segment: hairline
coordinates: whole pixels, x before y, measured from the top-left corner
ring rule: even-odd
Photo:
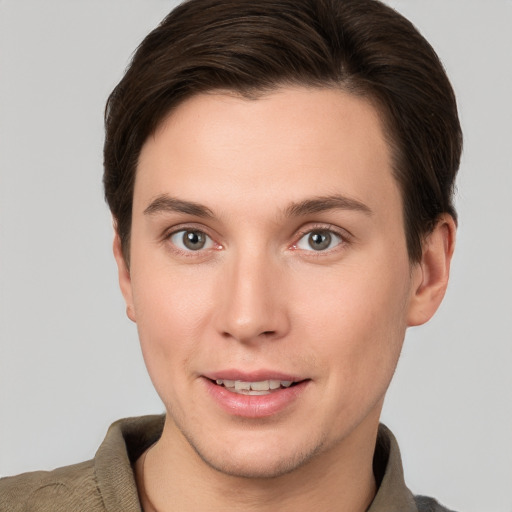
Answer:
[[[383,139],[388,148],[392,173],[400,192],[403,227],[407,242],[407,251],[411,264],[418,261],[417,255],[412,254],[409,244],[410,228],[407,222],[406,214],[405,191],[399,178],[401,154],[399,139],[394,126],[390,119],[391,114],[383,101],[378,98],[378,93],[365,78],[355,79],[352,75],[341,81],[329,80],[301,80],[295,77],[276,81],[267,85],[257,85],[237,88],[231,87],[205,87],[204,90],[191,91],[181,97],[162,114],[154,117],[155,121],[152,129],[148,133],[140,147],[134,167],[129,228],[123,240],[121,239],[123,257],[128,267],[130,262],[131,229],[133,218],[133,201],[141,151],[148,139],[155,136],[164,126],[178,108],[186,102],[195,97],[203,95],[226,95],[251,101],[256,101],[287,88],[299,88],[312,91],[319,90],[332,90],[347,94],[365,101],[374,108],[378,118]],[[422,240],[430,234],[431,229],[421,235]],[[114,219],[114,225],[117,233],[117,219]]]

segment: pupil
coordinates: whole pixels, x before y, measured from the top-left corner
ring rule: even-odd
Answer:
[[[315,250],[321,250],[325,249],[330,246],[331,241],[331,237],[330,233],[326,232],[315,232],[310,235],[309,240],[310,246]]]
[[[185,232],[183,238],[183,242],[186,247],[192,250],[198,250],[202,248],[205,244],[205,239],[202,233],[198,232]]]

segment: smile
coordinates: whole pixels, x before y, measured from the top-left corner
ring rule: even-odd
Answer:
[[[217,385],[222,386],[231,392],[246,395],[266,395],[281,389],[290,388],[294,382],[285,380],[272,380],[252,381],[254,382],[238,380],[216,379],[215,381]]]
[[[228,415],[255,419],[269,417],[279,413],[294,406],[299,398],[305,394],[310,387],[312,380],[271,371],[262,371],[244,373],[234,370],[227,370],[211,375],[203,376],[202,380],[210,397]]]

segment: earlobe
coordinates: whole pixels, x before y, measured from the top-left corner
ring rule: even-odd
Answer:
[[[123,254],[121,241],[117,231],[116,231],[113,243],[113,251],[118,269],[118,277],[120,288],[126,304],[126,313],[129,319],[136,323],[136,318],[133,303],[133,298],[130,271],[126,262]]]
[[[446,291],[449,278],[451,261],[455,245],[456,226],[453,217],[445,213],[439,219],[434,229],[426,238],[423,245],[423,254],[420,262],[416,264],[413,270],[415,283],[409,309],[408,325],[412,326],[424,324],[433,316],[442,301]]]

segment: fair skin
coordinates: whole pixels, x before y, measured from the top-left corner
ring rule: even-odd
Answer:
[[[411,264],[407,252],[400,192],[392,173],[390,154],[376,109],[367,101],[337,90],[289,87],[249,100],[226,92],[198,95],[181,104],[144,144],[139,160],[134,192],[129,269],[123,259],[118,237],[113,244],[129,318],[136,322],[148,371],[167,411],[163,435],[147,455],[143,481],[151,504],[143,498],[144,510],[175,511],[308,510],[365,511],[377,491],[371,464],[383,399],[397,363],[407,326],[425,323],[437,309],[446,289],[456,227],[450,216],[441,217],[433,232],[425,239],[422,261]],[[237,379],[241,387],[262,386],[264,391],[238,391],[229,386]],[[140,460],[135,469],[140,483]]]

